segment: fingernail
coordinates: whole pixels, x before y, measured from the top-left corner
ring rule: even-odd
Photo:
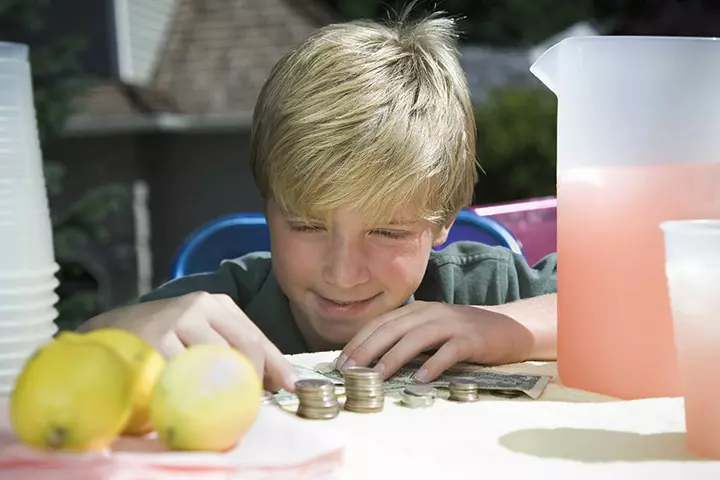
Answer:
[[[428,372],[425,368],[420,368],[414,375],[414,379],[418,382],[423,383],[427,382]]]
[[[342,368],[343,364],[347,359],[347,357],[344,353],[339,355],[335,362],[335,367],[338,371],[339,370]]]
[[[377,363],[373,368],[373,369],[382,375],[384,375],[385,369],[385,365],[382,363]]]
[[[348,359],[343,363],[342,368],[343,371],[355,366],[355,361],[351,359]]]

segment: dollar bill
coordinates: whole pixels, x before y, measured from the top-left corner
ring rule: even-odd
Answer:
[[[490,369],[476,366],[467,367],[463,365],[459,367],[449,370],[433,381],[425,384],[434,387],[447,388],[452,378],[466,378],[471,379],[477,383],[480,390],[488,390],[521,391],[533,399],[539,398],[551,380],[550,376],[542,375],[502,373]],[[414,379],[417,368],[403,367],[385,382],[384,386],[386,394],[403,390],[406,386],[418,384]],[[342,384],[344,380],[342,373],[335,369],[333,364],[324,363],[316,366],[316,371],[337,384]]]

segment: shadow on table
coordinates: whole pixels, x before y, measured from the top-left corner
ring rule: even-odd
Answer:
[[[544,458],[552,458],[588,462],[635,462],[664,460],[669,461],[688,461],[703,460],[685,451],[685,433],[638,434],[627,432],[596,429],[558,428],[554,429],[533,429],[519,430],[502,436],[499,440],[500,445],[512,451]]]

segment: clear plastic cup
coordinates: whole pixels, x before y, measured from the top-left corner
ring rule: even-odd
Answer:
[[[686,441],[688,449],[695,454],[705,457],[720,459],[720,409],[716,407],[720,394],[720,376],[718,369],[720,360],[720,220],[678,220],[663,222],[659,225],[664,233],[665,253],[665,270],[673,318],[674,336],[684,402],[687,434]]]

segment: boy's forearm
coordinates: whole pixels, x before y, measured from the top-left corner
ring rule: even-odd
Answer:
[[[527,360],[555,360],[557,356],[557,295],[554,293],[521,300],[498,306],[481,307],[504,314],[525,327],[533,336],[535,342]]]
[[[103,328],[122,328],[121,322],[125,308],[118,308],[102,313],[91,318],[82,324],[77,328],[77,332],[84,333]]]

